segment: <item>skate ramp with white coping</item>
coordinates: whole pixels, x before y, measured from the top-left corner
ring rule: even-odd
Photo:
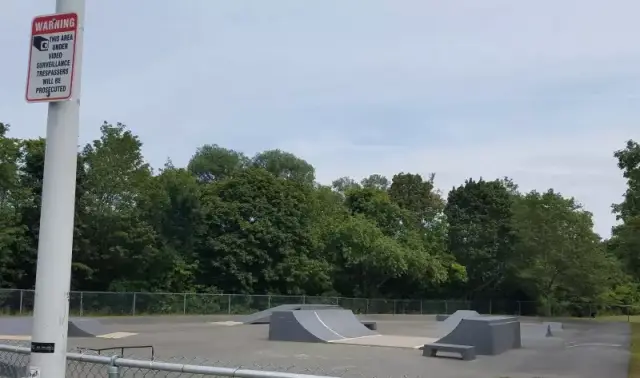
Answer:
[[[460,323],[464,319],[468,319],[477,317],[481,317],[482,315],[475,311],[469,310],[459,310],[454,313],[448,316],[445,320],[438,322],[438,325],[435,337],[442,337],[452,332]]]
[[[311,342],[328,342],[361,337],[378,335],[377,332],[372,331],[361,323],[350,310],[338,309],[327,309],[325,310],[300,310],[276,311],[271,314],[271,320],[269,328],[269,340],[286,341]]]
[[[318,343],[345,344],[365,346],[370,346],[417,349],[428,343],[435,342],[437,338],[388,335],[382,335],[369,329],[349,310],[301,310],[277,311],[272,314],[271,322],[269,328],[269,340],[276,341],[288,341]]]
[[[287,304],[274,307],[238,318],[237,322],[241,324],[269,324],[272,313],[276,311],[307,310],[314,310],[337,309],[341,309],[341,307],[337,305],[319,304]]]
[[[519,320],[515,317],[505,316],[476,316],[467,318],[460,319],[456,327],[436,342],[439,344],[445,344],[474,346],[477,354],[482,355],[495,355],[503,353],[508,350],[522,347],[521,336],[521,328]]]

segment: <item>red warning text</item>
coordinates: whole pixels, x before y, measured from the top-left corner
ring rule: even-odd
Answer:
[[[32,35],[48,34],[72,31],[77,30],[77,16],[74,12],[70,14],[62,14],[38,17],[33,20],[32,27]]]

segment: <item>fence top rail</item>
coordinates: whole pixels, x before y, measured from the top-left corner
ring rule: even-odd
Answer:
[[[254,370],[238,368],[219,367],[199,365],[194,365],[171,363],[157,361],[128,359],[122,358],[116,356],[112,357],[96,355],[90,355],[78,353],[67,353],[67,359],[74,361],[85,362],[123,367],[138,368],[171,372],[210,375],[240,378],[339,378],[337,377],[312,375],[272,371]],[[14,345],[0,344],[0,352],[5,352],[26,355],[30,355],[30,348]]]

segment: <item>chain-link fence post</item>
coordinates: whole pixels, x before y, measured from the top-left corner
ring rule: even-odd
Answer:
[[[420,300],[420,313],[422,316],[423,312],[423,300]]]
[[[114,356],[111,361],[111,363],[108,367],[108,378],[120,378],[119,369],[117,365],[115,365],[115,361],[117,358],[117,356]]]
[[[185,292],[183,295],[183,314],[186,315],[187,301],[187,295]]]
[[[306,304],[306,295],[303,295],[302,298],[302,304]]]
[[[82,317],[83,315],[83,306],[84,308],[83,302],[84,292],[81,291],[80,293],[79,316]]]
[[[271,295],[268,295],[267,298],[267,308],[271,308],[272,307],[271,304]]]
[[[136,294],[134,291],[133,295],[132,304],[132,316],[135,316],[136,314]]]
[[[369,299],[367,299],[369,298],[365,299],[365,314],[368,314],[369,312]]]
[[[228,314],[231,314],[232,296],[232,294],[228,294],[227,297],[228,295],[228,307],[227,305]]]
[[[19,301],[19,314],[22,315],[23,307],[23,292],[24,292],[21,288],[20,292]]]

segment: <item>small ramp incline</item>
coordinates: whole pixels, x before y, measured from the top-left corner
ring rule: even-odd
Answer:
[[[450,332],[439,339],[436,343],[439,344],[462,345],[475,347],[475,352],[480,355],[497,355],[511,349],[521,348],[521,335],[520,322],[516,317],[506,316],[477,316],[460,319],[456,327]]]
[[[277,311],[272,314],[269,329],[269,340],[280,341],[288,341],[326,343],[348,339],[380,335],[362,324],[355,316],[352,311],[341,309],[328,309],[326,310],[301,310]]]
[[[90,338],[94,337],[101,338],[122,338],[136,335],[136,333],[124,332],[115,332],[111,331],[101,323],[98,319],[86,318],[70,318],[68,321],[68,328],[67,335],[71,338]],[[32,334],[33,324],[33,317],[0,317],[0,339],[13,339],[17,337],[24,339],[30,338]]]
[[[248,315],[242,317],[238,319],[239,322],[245,324],[269,324],[273,312],[278,311],[305,310],[330,309],[339,309],[340,307],[336,305],[316,304],[285,304],[287,305],[282,305],[271,308]]]
[[[438,322],[436,337],[442,337],[452,332],[460,323],[464,319],[468,319],[483,316],[476,311],[468,310],[459,310],[454,313],[448,316],[445,320]]]
[[[112,333],[99,321],[95,319],[70,318],[68,322],[68,337],[98,337],[98,336],[111,334]]]

